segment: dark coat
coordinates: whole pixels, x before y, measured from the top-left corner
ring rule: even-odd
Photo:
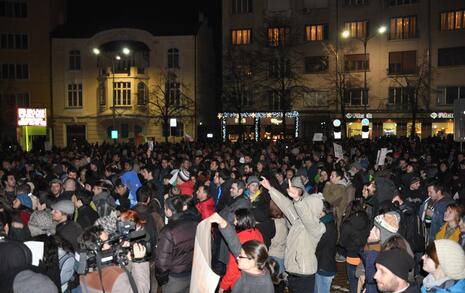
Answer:
[[[196,217],[189,214],[183,214],[170,221],[161,231],[159,236],[155,254],[155,275],[160,285],[164,284],[168,281],[169,275],[183,275],[190,274],[192,267],[195,235],[198,222]]]
[[[359,257],[360,252],[366,243],[371,229],[370,221],[367,214],[364,212],[360,212],[355,214],[351,215],[342,223],[341,232],[341,238],[340,240],[341,246],[345,248],[347,256],[352,257]]]
[[[89,227],[94,225],[95,221],[98,219],[98,215],[96,211],[91,208],[91,207],[84,205],[77,209],[77,215],[76,222],[80,225],[82,229],[85,229]]]
[[[79,250],[79,245],[77,239],[82,233],[83,231],[81,227],[78,223],[68,220],[66,222],[60,223],[56,226],[56,235],[60,236],[61,237],[67,241],[72,245],[74,250],[77,251]]]
[[[325,223],[326,230],[319,241],[315,252],[318,262],[318,272],[331,273],[336,273],[336,263],[335,259],[336,253],[337,233],[336,224],[332,215],[328,214],[323,219]]]

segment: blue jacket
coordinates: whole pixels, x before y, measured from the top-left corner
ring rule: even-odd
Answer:
[[[434,210],[433,215],[431,221],[431,225],[429,229],[429,239],[434,240],[436,234],[444,223],[444,214],[446,209],[448,205],[454,202],[450,197],[446,196],[440,200],[433,205]],[[419,214],[420,218],[424,221],[424,216],[425,210],[431,198],[428,198],[420,207]]]
[[[423,285],[420,292],[424,293],[443,293],[441,292],[448,293],[461,293],[465,292],[465,279],[463,279],[458,281],[454,284],[454,285],[448,288],[434,287],[428,291],[426,289]]]

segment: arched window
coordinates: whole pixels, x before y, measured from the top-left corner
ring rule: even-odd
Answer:
[[[139,82],[137,88],[137,104],[140,105],[146,105],[147,101],[148,94],[148,90],[146,84],[143,82]]]
[[[179,50],[176,48],[172,48],[168,49],[168,68],[179,68]]]

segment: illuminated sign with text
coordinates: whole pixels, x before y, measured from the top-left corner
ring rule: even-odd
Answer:
[[[18,126],[47,126],[47,120],[46,109],[44,108],[18,108]]]

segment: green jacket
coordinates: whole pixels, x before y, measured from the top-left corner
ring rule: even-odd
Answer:
[[[291,225],[286,242],[286,247],[284,260],[286,271],[292,274],[311,275],[317,273],[317,259],[315,253],[316,248],[319,241],[326,229],[324,224],[320,222],[320,215],[323,209],[323,203],[321,199],[314,195],[304,194],[299,201],[293,201],[272,187],[269,192],[272,199],[284,213]]]

